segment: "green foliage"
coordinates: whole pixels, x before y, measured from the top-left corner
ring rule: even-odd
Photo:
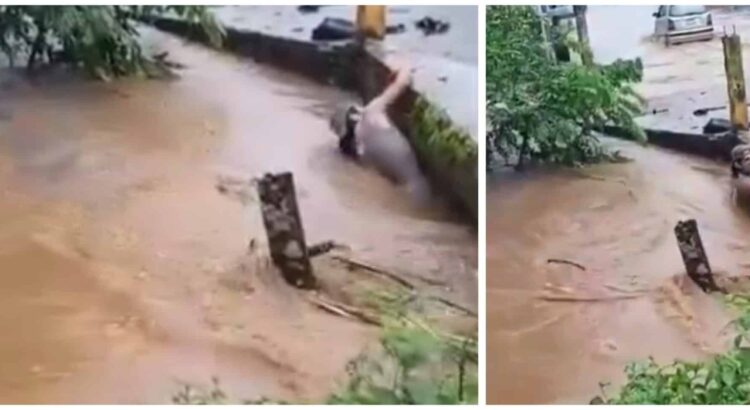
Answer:
[[[180,390],[172,396],[172,403],[179,405],[212,405],[235,404],[223,390],[220,386],[218,378],[214,377],[212,380],[212,385],[208,388],[204,388],[187,384],[183,384]],[[270,404],[274,405],[283,404],[292,404],[282,401],[277,401],[263,397],[259,399],[243,401],[241,404],[246,405],[261,405]]]
[[[328,404],[446,404],[477,403],[478,381],[476,375],[476,343],[468,339],[461,342],[440,337],[436,334],[425,329],[395,325],[388,325],[380,339],[382,350],[379,354],[365,354],[350,362],[347,368],[349,380],[344,390],[330,397]]]
[[[204,6],[0,6],[0,52],[4,53],[13,66],[19,57],[26,57],[26,67],[31,70],[41,63],[63,62],[86,69],[89,73],[101,79],[108,79],[119,76],[147,73],[154,63],[143,56],[138,40],[137,23],[167,13],[199,24],[215,44],[220,44],[224,31]]]
[[[607,66],[587,66],[560,63],[554,60],[549,39],[559,42],[564,41],[566,46],[581,53],[590,52],[587,48],[569,39],[567,35],[559,33],[528,6],[490,6],[487,12],[487,116],[490,159],[504,158],[507,163],[515,161],[519,168],[527,160],[573,165],[610,158],[609,153],[602,148],[594,133],[607,123],[625,127],[638,140],[645,141],[645,133],[635,124],[634,117],[640,113],[642,102],[630,85],[641,79],[642,67],[639,60],[633,62],[619,61]]]
[[[608,400],[608,404],[750,404],[750,351],[743,349],[733,349],[727,353],[715,357],[708,363],[694,363],[678,361],[666,366],[659,365],[652,359],[645,363],[632,363],[626,367],[628,381],[617,397]]]
[[[219,386],[219,380],[215,376],[212,380],[212,386],[208,389],[203,389],[188,385],[183,385],[179,391],[173,395],[172,400],[173,404],[190,404],[197,405],[220,404],[228,404],[228,397]]]
[[[380,338],[380,349],[374,352],[366,352],[350,362],[347,368],[349,379],[344,389],[328,398],[329,404],[464,404],[477,403],[478,396],[477,361],[478,356],[476,340],[449,334],[442,334],[419,318],[411,314],[407,304],[413,301],[413,295],[393,293],[382,293],[373,296],[382,314],[383,332]]]
[[[614,404],[750,404],[750,348],[748,344],[750,333],[750,297],[745,295],[729,295],[726,302],[739,311],[739,317],[732,322],[738,333],[729,352],[715,356],[708,362],[689,362],[678,360],[668,365],[659,365],[651,358],[646,363],[633,363],[626,366],[627,381],[616,397],[606,399],[606,394],[602,392],[603,398],[594,398],[596,402]]]
[[[444,113],[437,110],[425,99],[420,97],[416,102],[411,114],[411,121],[414,125],[418,143],[425,151],[434,152],[449,165],[469,163],[475,168],[477,159],[477,147],[473,140],[467,133],[456,128]]]
[[[476,214],[477,210],[477,171],[478,151],[476,141],[465,131],[457,128],[443,111],[435,107],[423,98],[419,96],[410,114],[411,132],[416,150],[419,154],[420,159],[425,160],[432,171],[443,175],[443,179],[453,180],[452,185],[466,207]]]

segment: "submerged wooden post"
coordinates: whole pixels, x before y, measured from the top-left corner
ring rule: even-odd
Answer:
[[[722,291],[715,282],[700,236],[696,222],[693,218],[689,220],[678,222],[674,229],[675,234],[684,264],[688,275],[704,292],[708,293],[716,291]]]
[[[267,174],[258,182],[258,190],[264,224],[268,238],[272,261],[280,270],[283,276],[288,283],[296,287],[308,289],[316,287],[316,282],[309,259],[308,249],[305,240],[303,227],[298,207],[292,174],[288,172],[279,174]]]
[[[370,5],[366,6],[357,6],[357,16],[356,20],[357,24],[357,30],[365,36],[370,38],[383,39],[386,33],[386,11],[385,6],[375,6]]]
[[[739,35],[734,33],[730,35],[725,34],[722,38],[724,57],[724,61],[728,93],[730,105],[730,119],[733,125],[739,129],[748,130],[748,112],[746,100],[745,82],[742,59],[741,40]]]

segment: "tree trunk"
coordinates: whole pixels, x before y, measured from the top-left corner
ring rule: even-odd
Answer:
[[[528,151],[528,141],[531,137],[527,135],[525,135],[521,147],[519,151],[519,156],[518,161],[515,167],[516,171],[523,171],[525,165],[524,160],[524,159],[526,155],[526,151]]]
[[[38,26],[39,31],[34,41],[27,63],[27,71],[31,72],[34,70],[36,61],[37,59],[43,51],[44,42],[44,38],[46,34],[46,28],[44,24],[40,23]]]

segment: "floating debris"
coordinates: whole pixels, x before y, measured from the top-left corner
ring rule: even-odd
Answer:
[[[302,13],[303,14],[309,14],[318,12],[319,10],[322,6],[302,5],[304,6],[298,6],[297,8],[298,12]]]
[[[427,16],[415,22],[415,26],[420,30],[427,36],[435,34],[442,34],[446,32],[450,29],[450,23]]]
[[[328,41],[345,40],[353,38],[356,30],[354,23],[346,19],[326,17],[312,32],[312,40],[317,41]]]

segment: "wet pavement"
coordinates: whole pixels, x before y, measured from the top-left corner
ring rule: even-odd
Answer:
[[[478,102],[478,61],[477,6],[388,6],[386,24],[391,25],[404,24],[405,31],[398,34],[387,35],[383,42],[370,41],[367,49],[391,67],[396,67],[406,59],[414,69],[414,88],[423,94],[434,104],[446,110],[452,121],[465,130],[476,140],[478,133],[477,124]],[[296,7],[282,6],[230,6],[213,9],[221,22],[230,27],[254,31],[276,36],[310,42],[312,30],[326,17],[343,18],[354,22],[356,18],[356,6],[324,6],[314,13],[299,13]],[[426,36],[414,27],[414,22],[427,16],[450,23],[450,28],[446,33]]]
[[[595,58],[603,63],[619,58],[630,58],[641,57],[644,64],[644,79],[635,89],[648,101],[646,109],[649,114],[639,119],[639,124],[648,128],[665,129],[677,132],[700,133],[707,120],[712,117],[728,119],[728,102],[721,37],[725,30],[729,32],[736,31],[746,44],[750,39],[750,11],[746,7],[712,9],[715,32],[714,40],[688,43],[667,47],[662,42],[652,39],[654,20],[650,13],[654,11],[653,6],[598,6],[589,8],[589,32]],[[750,73],[750,52],[745,44],[743,48],[743,64],[747,78]],[[694,115],[694,111],[704,108],[715,108],[706,115]]]
[[[183,382],[207,386],[214,375],[232,398],[250,399],[262,396],[294,400],[320,400],[345,379],[345,364],[376,338],[376,329],[312,309],[301,294],[282,284],[262,254],[264,234],[257,205],[216,191],[217,179],[247,180],[266,172],[293,171],[308,241],[333,240],[346,244],[361,257],[446,281],[457,301],[476,306],[476,234],[440,205],[424,209],[410,202],[406,195],[379,176],[340,158],[327,121],[333,106],[353,96],[146,29],[150,51],[169,50],[170,58],[186,65],[178,81],[123,80],[109,83],[81,80],[64,73],[44,75],[32,81],[3,70],[0,80],[3,98],[0,102],[0,217],[6,222],[0,230],[0,262],[5,268],[0,280],[3,337],[0,343],[0,402],[10,403],[166,403]]]
[[[678,220],[696,218],[713,270],[733,276],[750,274],[750,246],[747,241],[750,216],[736,207],[731,196],[730,177],[725,165],[627,142],[607,139],[607,143],[634,161],[624,164],[602,164],[578,170],[564,170],[488,177],[487,227],[488,395],[489,403],[586,403],[600,392],[598,382],[612,382],[611,393],[624,379],[624,366],[632,360],[645,360],[650,356],[663,363],[675,359],[700,359],[724,350],[729,344],[725,326],[731,318],[718,299],[701,293],[690,281],[684,281],[684,269],[672,229]]]
[[[638,57],[644,58],[644,45],[648,43],[654,30],[654,20],[652,13],[656,11],[659,6],[620,6],[592,5],[587,8],[587,20],[589,32],[590,42],[595,61],[602,64],[608,64],[619,58],[624,59],[630,59]]]

